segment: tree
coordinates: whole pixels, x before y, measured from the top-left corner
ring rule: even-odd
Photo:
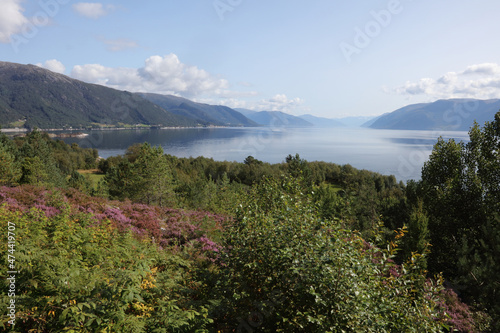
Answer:
[[[87,179],[77,171],[75,170],[74,170],[71,175],[71,176],[68,181],[68,185],[71,187],[76,189],[83,193],[90,194],[92,190],[92,186],[88,179]]]
[[[0,140],[0,185],[5,185],[9,186],[16,185],[20,179],[21,175],[21,171],[15,159],[15,156],[9,152],[8,148]]]
[[[146,143],[141,146],[137,157],[134,162],[134,169],[137,173],[135,180],[135,195],[131,198],[135,198],[142,202],[149,204],[156,204],[162,206],[169,202],[173,193],[172,181],[173,182],[171,169],[161,146],[155,147],[151,147],[149,143]]]
[[[286,158],[287,168],[288,171],[291,176],[296,178],[301,177],[307,181],[310,181],[311,171],[309,168],[306,160],[300,158],[299,154],[294,155],[293,157],[290,153]]]
[[[262,165],[263,163],[263,162],[257,159],[256,159],[252,156],[247,156],[244,161],[243,163],[250,166],[255,164],[258,165]]]
[[[498,215],[500,211],[500,111],[492,122],[487,122],[482,129],[476,122],[469,132],[470,140],[467,144],[439,139],[428,162],[426,162],[422,170],[422,180],[420,184],[420,195],[423,199],[425,208],[429,217],[429,228],[432,247],[432,254],[429,259],[429,269],[434,272],[443,271],[446,276],[469,302],[479,302],[492,316],[494,321],[492,330],[500,330],[500,307],[497,302],[500,297],[500,248],[499,244],[500,234],[500,225]]]
[[[60,187],[64,187],[66,184],[65,177],[61,171],[57,166],[51,146],[49,145],[50,139],[46,133],[42,133],[37,130],[34,130],[28,134],[22,146],[19,151],[20,159],[25,159],[21,163],[22,165],[23,175],[21,179],[21,183],[38,184],[45,183]]]
[[[25,158],[22,164],[21,168],[22,172],[22,176],[20,182],[24,184],[39,185],[47,185],[49,180],[49,176],[42,161],[37,155],[33,157],[29,157]]]
[[[423,201],[419,200],[416,206],[412,209],[407,227],[408,233],[403,242],[403,258],[410,258],[413,252],[424,254],[429,252],[429,242],[428,217],[423,207]],[[423,267],[426,267],[426,258],[424,258]]]
[[[127,159],[123,159],[115,166],[109,167],[105,180],[109,188],[109,193],[111,197],[121,199],[126,198],[140,202],[150,204],[157,204],[162,206],[168,203],[172,199],[173,193],[173,179],[171,169],[168,160],[164,154],[162,147],[151,147],[151,144],[146,143],[138,147],[134,145],[132,162]]]
[[[136,189],[135,185],[136,181],[135,182],[136,173],[134,169],[132,164],[126,159],[121,159],[118,164],[107,168],[107,172],[104,179],[108,187],[110,197],[114,199],[118,199],[122,200],[130,197],[135,194]]]
[[[225,230],[225,250],[221,258],[223,268],[218,289],[226,307],[222,309],[228,324],[239,331],[280,332],[343,332],[352,331],[375,332],[440,332],[442,320],[436,305],[440,287],[426,281],[420,262],[420,256],[413,256],[409,262],[400,267],[389,259],[394,257],[395,245],[389,250],[381,250],[363,240],[357,232],[346,230],[340,221],[323,219],[300,180],[288,176],[278,179],[267,179],[253,188],[238,210],[237,219]]]

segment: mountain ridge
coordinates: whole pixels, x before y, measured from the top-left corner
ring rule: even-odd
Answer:
[[[179,96],[148,93],[138,93],[136,94],[172,113],[181,116],[191,118],[204,125],[233,126],[256,126],[259,125],[239,112],[226,106],[218,105],[213,105],[195,102]]]
[[[428,103],[421,103],[408,105],[391,112],[382,115],[376,119],[371,124],[367,124],[367,127],[375,129],[427,130],[468,131],[475,121],[481,125],[494,118],[495,113],[500,109],[500,99],[491,99],[485,100],[466,98],[456,98],[454,99],[442,99]]]
[[[256,111],[247,109],[239,108],[234,109],[241,113],[248,118],[252,120],[262,126],[283,127],[309,127],[314,125],[306,120],[299,117],[288,114],[284,112],[278,111]]]
[[[345,127],[345,124],[343,123],[338,119],[327,118],[314,116],[309,114],[305,114],[298,117],[307,121],[316,127],[326,128]]]
[[[129,92],[117,90],[99,85],[87,83],[69,77],[34,65],[26,65],[4,62],[0,62],[0,124],[4,127],[43,128],[93,127],[127,125],[174,126],[193,126],[197,123],[191,119],[173,114],[142,98],[137,97]]]

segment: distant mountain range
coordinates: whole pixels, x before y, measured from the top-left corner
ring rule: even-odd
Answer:
[[[448,130],[467,131],[472,125],[474,121],[483,126],[486,121],[492,121],[496,112],[500,111],[500,99],[483,100],[471,99],[450,99],[446,100],[440,100],[430,103],[424,103],[409,105],[392,112],[382,115],[366,126],[376,129],[428,130]]]
[[[311,115],[307,114],[307,115],[298,116],[302,119],[317,127],[329,128],[336,127],[345,127],[346,125],[340,121],[338,120],[328,118],[318,117]]]
[[[289,114],[283,112],[277,111],[256,111],[240,108],[234,109],[239,112],[256,123],[262,126],[287,127],[309,127],[314,125],[311,122]]]
[[[195,120],[198,124],[205,125],[228,126],[257,126],[260,124],[248,118],[239,112],[226,106],[197,103],[184,98],[171,95],[167,95],[144,93],[139,93],[138,95],[168,111],[176,115]]]
[[[0,124],[4,127],[19,127],[30,128],[37,127],[45,129],[54,128],[116,125],[116,126],[141,124],[146,125],[175,126],[193,126],[197,124],[195,120],[171,113],[151,102],[134,94],[76,80],[33,65],[23,65],[4,62],[0,62]]]
[[[335,119],[315,116],[309,114],[297,116],[295,116],[279,111],[257,111],[241,108],[236,108],[235,110],[241,113],[255,122],[263,126],[292,127],[312,127],[310,126],[325,128],[350,127],[358,127],[374,117],[348,117]]]
[[[367,117],[349,117],[337,119],[323,118],[310,115],[294,116],[280,111],[256,111],[245,109],[234,109],[224,106],[199,103],[177,96],[145,93],[132,93],[113,89],[100,85],[90,84],[32,65],[26,65],[4,62],[0,62],[0,125],[5,128],[29,128],[37,127],[43,129],[77,127],[105,127],[158,126],[162,127],[213,126],[235,126],[320,127],[334,128],[359,126],[380,129],[431,130],[468,130],[475,119],[480,124],[494,119],[494,115],[500,108],[500,99],[483,100],[463,99],[439,100],[432,103],[413,104],[375,118]]]

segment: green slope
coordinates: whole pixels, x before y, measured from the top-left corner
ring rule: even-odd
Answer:
[[[47,70],[33,65],[24,65],[4,62],[0,62],[0,124],[5,127],[23,126],[27,128],[37,127],[42,128],[54,128],[108,125],[117,126],[141,124],[148,125],[175,126],[191,126],[196,125],[196,121],[185,117],[173,114],[135,94],[117,90],[98,85],[85,83]]]
[[[139,95],[161,107],[177,115],[184,116],[195,119],[202,125],[211,124],[221,126],[258,126],[257,123],[249,119],[242,114],[228,107],[219,105],[212,105],[194,102],[184,98],[170,95],[152,94],[140,93]]]

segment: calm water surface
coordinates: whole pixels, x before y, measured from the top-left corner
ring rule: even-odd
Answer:
[[[249,155],[266,162],[275,163],[283,162],[288,154],[297,154],[309,161],[323,161],[341,164],[350,164],[356,168],[369,170],[388,175],[394,174],[398,180],[419,179],[423,163],[427,160],[438,137],[468,141],[468,132],[435,131],[380,130],[357,128],[337,128],[333,129],[313,128],[293,128],[281,129],[259,128],[193,128],[188,129],[123,130],[115,131],[91,131],[89,136],[83,139],[71,138],[63,140],[68,143],[78,142],[79,146],[97,148],[100,156],[106,158],[110,156],[123,154],[127,147],[135,143],[148,142],[153,145],[161,145],[166,153],[179,157],[190,157],[205,156],[221,161],[236,161],[241,162]]]

